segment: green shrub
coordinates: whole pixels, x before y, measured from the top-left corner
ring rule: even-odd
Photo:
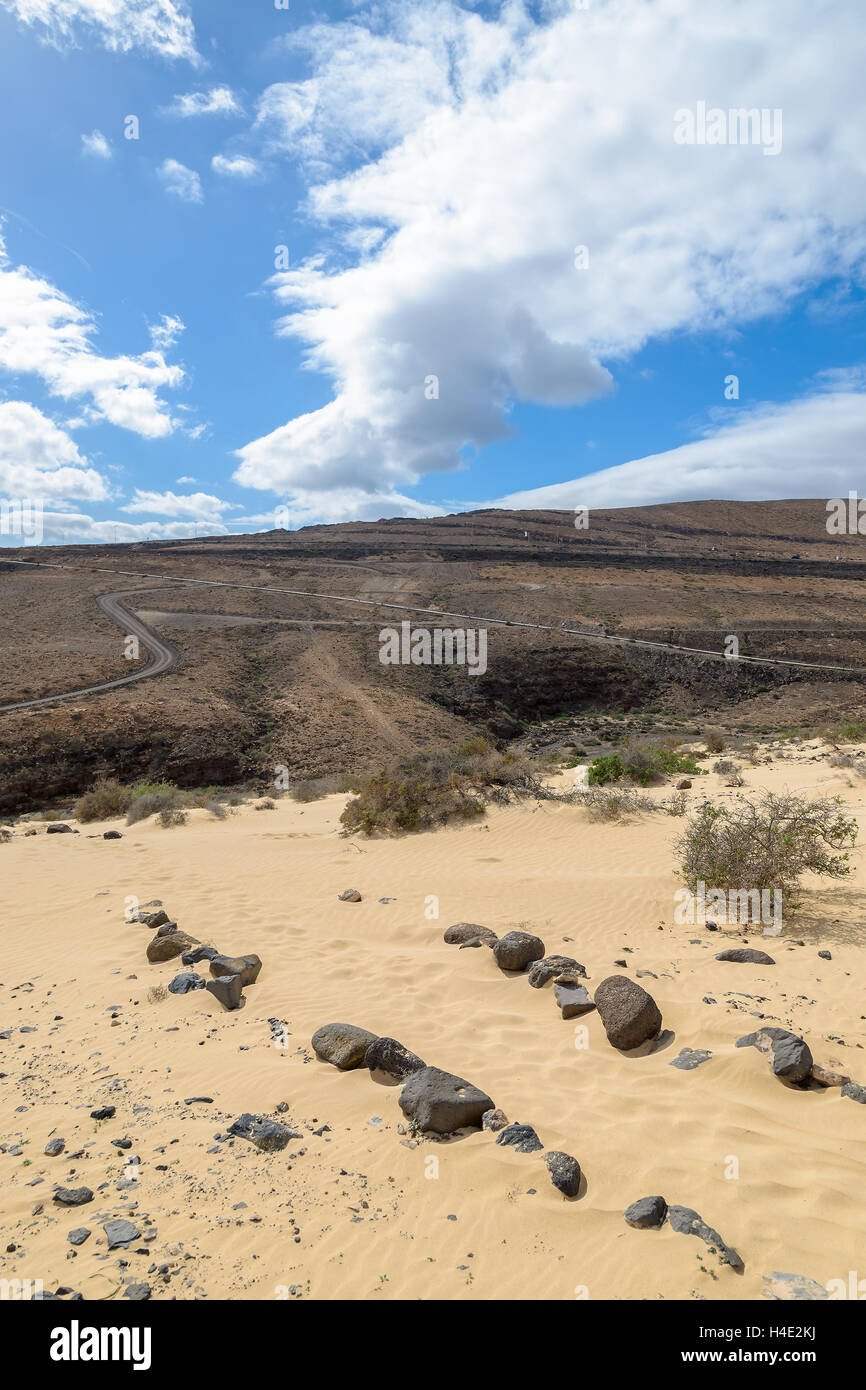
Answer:
[[[618,781],[624,776],[624,768],[620,754],[611,754],[598,757],[591,763],[587,778],[589,786],[601,786]]]
[[[127,812],[126,821],[127,825],[133,825],[152,816],[176,807],[179,801],[179,794],[176,788],[165,791],[148,791],[134,797]]]
[[[602,786],[625,778],[641,786],[648,786],[659,782],[664,776],[682,774],[701,775],[702,769],[690,758],[680,754],[668,743],[660,744],[649,744],[642,747],[627,748],[624,752],[602,756],[592,761],[588,775],[588,783],[592,786]]]
[[[79,798],[74,807],[74,814],[79,822],[84,823],[109,820],[124,815],[127,811],[133,798],[132,789],[121,786],[115,779],[104,779]]]

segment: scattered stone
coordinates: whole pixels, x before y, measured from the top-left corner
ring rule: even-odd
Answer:
[[[866,1087],[852,1082],[847,1082],[842,1088],[841,1093],[843,1097],[849,1098],[861,1104],[866,1104]]]
[[[578,1195],[581,1179],[581,1169],[576,1159],[561,1151],[548,1151],[543,1158],[550,1172],[553,1185],[565,1196],[570,1198]]]
[[[339,900],[345,902],[362,902],[362,895],[355,889],[348,889],[339,894]]]
[[[67,1237],[68,1241],[74,1246],[78,1247],[84,1244],[91,1235],[91,1231],[88,1228],[80,1227],[68,1232]]]
[[[185,1098],[184,1104],[189,1105],[198,1103],[205,1104],[213,1104],[213,1099],[212,1097],[201,1095],[203,1096],[193,1096]]]
[[[46,833],[50,835],[52,834],[71,833],[79,833],[66,823],[53,823],[48,825]]]
[[[171,960],[199,944],[194,938],[179,930],[163,935],[161,929],[149,943],[147,949],[147,958],[150,963],[161,963]]]
[[[122,833],[115,830],[104,832],[103,837],[104,840],[119,840],[123,838]]]
[[[301,1137],[299,1133],[263,1116],[244,1113],[229,1126],[229,1134],[244,1138],[263,1152],[273,1152],[283,1150],[292,1138]]]
[[[319,1059],[332,1064],[342,1070],[356,1069],[364,1064],[366,1053],[371,1044],[377,1041],[377,1035],[358,1026],[341,1023],[332,1023],[321,1027],[313,1034],[311,1041],[313,1049]]]
[[[162,926],[168,924],[170,920],[166,912],[156,903],[152,903],[138,909],[132,913],[130,921],[147,926],[155,931]]]
[[[609,976],[596,987],[594,1000],[610,1043],[621,1050],[632,1050],[657,1035],[662,1025],[662,1015],[654,1000],[640,985],[624,976]]]
[[[227,1010],[232,1011],[239,1007],[243,996],[241,975],[224,975],[206,982],[205,987]]]
[[[716,955],[714,959],[725,962],[748,963],[760,965],[775,965],[775,960],[765,952],[752,948],[730,948]]]
[[[411,1076],[404,1087],[399,1099],[400,1108],[407,1117],[414,1120],[420,1129],[442,1134],[451,1133],[461,1128],[480,1126],[484,1113],[494,1108],[492,1099],[481,1090],[462,1078],[433,1067],[426,1067]]]
[[[86,1204],[93,1200],[94,1193],[87,1187],[81,1187],[72,1189],[60,1187],[54,1191],[53,1200],[63,1206],[78,1206]]]
[[[116,1218],[105,1222],[103,1226],[107,1239],[109,1251],[116,1248],[125,1248],[134,1240],[138,1239],[141,1234],[139,1228],[129,1221],[121,1218]]]
[[[217,977],[236,975],[240,975],[243,988],[254,983],[257,979],[263,964],[256,954],[251,954],[240,957],[230,958],[219,954],[210,959],[210,969],[212,976]]]
[[[681,778],[675,785],[675,790],[686,790],[691,789],[692,783],[690,779],[686,778]]]
[[[366,1050],[364,1057],[364,1065],[372,1072],[379,1071],[398,1080],[404,1079],[425,1066],[424,1061],[393,1038],[381,1037],[375,1039]]]
[[[736,1251],[724,1242],[718,1232],[708,1226],[695,1210],[671,1204],[668,1208],[668,1219],[672,1228],[679,1233],[694,1235],[703,1240],[706,1244],[714,1247],[722,1260],[733,1268],[742,1268],[743,1261]]]
[[[823,1300],[830,1298],[827,1289],[816,1281],[798,1274],[773,1272],[770,1276],[761,1276],[766,1287],[763,1291],[764,1297],[777,1301]]]
[[[527,977],[531,987],[540,988],[559,975],[578,976],[586,976],[585,967],[572,958],[559,955],[552,955],[533,961],[528,970]]]
[[[113,1138],[111,1141],[112,1146],[124,1151],[127,1151],[132,1148],[132,1141],[127,1137]]]
[[[523,1125],[515,1122],[510,1124],[499,1133],[496,1141],[497,1145],[509,1146],[514,1148],[520,1153],[529,1153],[541,1150],[543,1146],[534,1129],[528,1125]]]
[[[752,1046],[763,1053],[767,1054],[771,1051],[774,1041],[787,1038],[796,1040],[796,1036],[788,1030],[772,1026],[765,1026],[755,1032],[745,1035],[736,1041],[735,1047],[739,1048],[747,1046]]]
[[[100,1121],[113,1118],[116,1113],[116,1108],[113,1106],[105,1106],[90,1112],[90,1118],[97,1121]]]
[[[188,966],[200,963],[202,961],[210,961],[220,954],[216,948],[205,946],[198,946],[191,950],[183,952],[181,959],[183,964]]]
[[[671,1061],[668,1065],[684,1070],[694,1070],[713,1055],[710,1050],[694,1049],[684,1047],[676,1058]]]
[[[508,1119],[503,1110],[495,1108],[485,1112],[482,1117],[482,1128],[487,1131],[494,1132],[498,1132],[504,1129],[509,1123]]]
[[[46,1144],[44,1150],[45,1156],[54,1157],[60,1155],[63,1151],[65,1147],[65,1140],[62,1138],[52,1138]]]
[[[205,979],[194,971],[187,971],[176,975],[168,985],[169,992],[178,995],[183,995],[189,992],[204,988],[206,983]]]
[[[576,984],[571,985],[560,983],[554,985],[554,1000],[561,1010],[562,1019],[568,1019],[579,1016],[595,1008],[595,1004],[584,985]]]
[[[146,1301],[150,1299],[152,1291],[150,1285],[146,1283],[134,1283],[129,1285],[125,1288],[123,1296],[131,1301]]]
[[[504,971],[519,972],[524,970],[529,964],[544,957],[545,949],[543,941],[536,936],[520,931],[510,931],[493,945],[494,956],[499,967]]]
[[[793,1035],[774,1040],[772,1044],[772,1067],[774,1074],[788,1081],[795,1083],[803,1081],[810,1073],[813,1065],[813,1060],[811,1052],[804,1040]]]
[[[831,952],[828,950],[820,950],[818,953],[819,958],[827,960],[831,960],[832,958]]]
[[[463,922],[452,925],[446,929],[443,939],[447,944],[470,945],[477,943],[486,945],[492,948],[498,940],[497,934],[487,927]]]
[[[640,1229],[653,1229],[661,1227],[666,1220],[668,1208],[665,1200],[662,1196],[656,1195],[639,1199],[630,1205],[624,1213],[625,1220],[630,1226]]]

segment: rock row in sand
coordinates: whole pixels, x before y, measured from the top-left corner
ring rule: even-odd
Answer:
[[[446,929],[443,938],[447,944],[470,945],[477,943],[486,945],[492,948],[499,938],[495,932],[488,928],[474,924],[462,922],[453,925]]]
[[[217,953],[211,958],[209,968],[213,977],[240,975],[243,988],[252,984],[257,980],[262,967],[261,959],[254,954],[231,958]]]
[[[149,943],[147,949],[147,958],[150,963],[162,963],[173,959],[200,944],[197,940],[175,927],[172,932],[163,934],[162,928]]]
[[[559,975],[578,976],[586,977],[585,967],[573,958],[559,955],[552,955],[543,957],[532,962],[527,973],[528,983],[535,988],[540,988]]]
[[[363,1063],[372,1073],[378,1071],[398,1080],[406,1078],[426,1065],[424,1061],[396,1040],[388,1037],[377,1037],[369,1046],[364,1054]]]
[[[441,1134],[447,1134],[464,1127],[480,1127],[483,1115],[494,1107],[492,1099],[484,1092],[464,1079],[436,1068],[427,1066],[411,1075],[399,1097],[400,1108],[409,1119],[414,1120],[419,1128]]]
[[[243,1113],[229,1127],[229,1133],[247,1140],[263,1152],[283,1151],[292,1138],[299,1137],[298,1132],[289,1129],[265,1116],[248,1113]]]
[[[321,1061],[328,1062],[342,1070],[355,1069],[363,1065],[366,1053],[371,1044],[377,1041],[377,1035],[365,1029],[352,1025],[336,1022],[321,1027],[312,1035],[311,1043],[314,1051]]]
[[[663,1197],[657,1195],[640,1199],[626,1209],[624,1216],[627,1223],[637,1229],[660,1229],[667,1221],[673,1230],[679,1233],[693,1235],[702,1240],[716,1251],[724,1262],[736,1269],[743,1268],[743,1261],[737,1252],[724,1241],[717,1231],[707,1225],[695,1210],[677,1205],[668,1205]]]
[[[538,937],[522,931],[511,931],[497,941],[493,947],[493,953],[497,963],[502,970],[516,973],[525,970],[527,966],[545,956],[545,947],[543,941]]]
[[[651,995],[635,982],[624,976],[617,975],[605,978],[595,989],[594,1001],[600,1015],[608,1040],[613,1046],[625,1051],[631,1050],[657,1036],[662,1024],[662,1015]]]

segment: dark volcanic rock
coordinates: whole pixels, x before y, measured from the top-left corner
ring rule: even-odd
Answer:
[[[612,1045],[622,1050],[632,1050],[657,1035],[662,1025],[662,1015],[654,1000],[640,985],[624,976],[609,976],[596,987],[594,1001],[602,1020],[608,1039]]]
[[[180,995],[196,990],[205,988],[206,980],[194,971],[187,971],[179,974],[172,979],[168,986],[169,992]]]
[[[273,1152],[283,1150],[292,1138],[297,1137],[297,1133],[274,1121],[260,1115],[244,1113],[233,1122],[229,1129],[230,1134],[246,1139],[263,1152]]]
[[[717,1231],[707,1225],[696,1211],[685,1207],[673,1205],[668,1207],[668,1219],[671,1226],[677,1232],[696,1236],[715,1249],[723,1260],[733,1268],[742,1268],[743,1261],[736,1251],[726,1244]]]
[[[462,945],[469,944],[476,940],[493,948],[498,938],[497,934],[487,927],[464,922],[455,924],[446,929],[443,938],[446,943]]]
[[[861,1104],[866,1104],[866,1087],[852,1082],[849,1082],[842,1086],[841,1095],[846,1098],[849,1098]]]
[[[125,1248],[134,1240],[138,1239],[141,1234],[140,1229],[128,1220],[118,1218],[110,1220],[104,1223],[103,1228],[106,1234],[109,1250],[121,1247]]]
[[[199,944],[194,938],[179,930],[166,934],[157,934],[149,943],[147,949],[147,958],[150,963],[161,963],[171,960]]]
[[[668,1065],[684,1070],[693,1070],[711,1057],[711,1050],[683,1048],[676,1058],[671,1061]]]
[[[400,1108],[410,1119],[414,1119],[420,1129],[446,1134],[464,1127],[479,1127],[485,1112],[494,1108],[492,1099],[478,1088],[461,1078],[434,1067],[426,1067],[410,1076],[399,1098]]]
[[[151,1288],[149,1284],[145,1283],[133,1283],[125,1287],[123,1296],[131,1301],[146,1301],[150,1299],[151,1295]]]
[[[54,1157],[60,1155],[63,1151],[65,1147],[65,1140],[62,1138],[52,1138],[46,1144],[44,1150],[45,1156]]]
[[[256,954],[250,954],[239,957],[232,958],[221,955],[216,955],[210,959],[210,971],[213,977],[240,975],[243,987],[253,984],[257,979],[263,964]]]
[[[667,1216],[667,1203],[662,1196],[656,1195],[640,1199],[630,1205],[624,1213],[625,1220],[630,1226],[641,1229],[658,1228],[662,1226]]]
[[[388,1037],[375,1038],[366,1051],[364,1057],[364,1064],[371,1072],[379,1071],[399,1080],[404,1079],[425,1066],[424,1061],[396,1040]]]
[[[831,952],[828,950],[820,950],[818,953],[819,958],[827,960],[831,960],[832,958]]]
[[[53,1200],[61,1205],[70,1206],[77,1206],[86,1204],[93,1200],[93,1191],[86,1187],[81,1187],[72,1189],[60,1187],[56,1189],[53,1195]]]
[[[545,949],[543,941],[536,936],[522,931],[510,931],[493,945],[494,956],[499,967],[504,971],[521,972],[531,963],[544,957]]]
[[[53,823],[48,825],[46,833],[50,835],[56,834],[79,833],[66,823]]]
[[[132,915],[131,920],[136,923],[145,925],[155,931],[162,926],[168,924],[170,919],[165,911],[160,908],[150,911],[146,907],[137,909]]]
[[[227,1010],[232,1011],[239,1007],[243,996],[242,980],[240,975],[224,975],[206,982],[205,987]]]
[[[545,1154],[544,1160],[550,1172],[553,1185],[567,1197],[574,1197],[578,1195],[581,1179],[581,1169],[576,1159],[561,1151],[550,1151]]]
[[[573,958],[559,955],[552,955],[533,961],[527,973],[527,977],[531,986],[535,988],[541,988],[550,980],[559,975],[586,976],[586,968]]]
[[[579,1016],[595,1008],[595,1004],[585,987],[577,984],[569,985],[560,982],[554,986],[554,1000],[561,1010],[562,1019],[568,1019]]]
[[[77,1247],[83,1245],[90,1236],[91,1232],[88,1228],[80,1227],[70,1231],[67,1235],[67,1239],[72,1245]]]
[[[523,1125],[515,1122],[510,1124],[499,1133],[496,1141],[497,1145],[509,1146],[514,1148],[521,1153],[529,1153],[541,1150],[543,1146],[534,1129],[528,1125]]]
[[[738,1048],[751,1046],[765,1054],[771,1052],[774,1041],[784,1039],[792,1039],[797,1040],[795,1035],[788,1030],[773,1026],[767,1026],[759,1029],[738,1039],[735,1045]]]
[[[215,957],[220,955],[219,951],[214,947],[202,946],[198,946],[193,949],[184,952],[181,957],[182,963],[187,966],[197,964],[204,960],[210,961]]]
[[[810,1050],[803,1039],[792,1035],[772,1042],[772,1067],[774,1074],[790,1082],[800,1082],[810,1074],[813,1064],[813,1058]]]
[[[99,1121],[113,1118],[116,1112],[115,1106],[105,1106],[96,1109],[90,1113],[90,1118]]]
[[[715,959],[719,961],[741,963],[751,963],[759,965],[775,965],[775,960],[765,952],[752,948],[731,948],[716,954]]]
[[[320,1060],[330,1063],[342,1070],[354,1069],[363,1066],[367,1050],[377,1039],[377,1035],[361,1027],[336,1022],[320,1027],[313,1035],[311,1041],[313,1049]]]
[[[362,896],[357,889],[346,889],[338,895],[340,901],[349,902],[362,902]]]
[[[509,1122],[503,1110],[497,1108],[486,1111],[482,1117],[482,1128],[487,1131],[494,1132],[498,1132],[506,1128]]]
[[[122,833],[115,830],[104,832],[103,839],[110,841],[119,840],[123,838]]]

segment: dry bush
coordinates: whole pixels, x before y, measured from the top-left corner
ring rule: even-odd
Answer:
[[[148,989],[146,997],[149,1003],[156,1004],[164,1001],[170,997],[166,986],[159,984]]]
[[[12,839],[12,834],[6,827],[0,827],[0,844],[6,843]]]
[[[206,803],[205,808],[213,817],[219,820],[227,819],[228,813],[225,806],[220,802],[211,800]]]
[[[726,740],[723,731],[717,728],[709,728],[703,731],[702,736],[707,749],[711,753],[720,753],[727,747]]]
[[[660,804],[660,808],[670,815],[676,817],[681,817],[685,815],[688,807],[688,799],[685,791],[674,791],[668,799]]]
[[[674,850],[681,860],[680,873],[690,890],[702,881],[708,889],[776,889],[787,893],[796,888],[803,871],[840,879],[851,872],[847,849],[856,843],[857,821],[843,814],[841,798],[825,798],[809,801],[793,795],[765,792],[757,801],[737,796],[735,806],[702,805],[689,821]]]
[[[254,809],[259,811],[264,810],[273,810],[277,809],[276,802],[268,798],[254,804]]]
[[[484,814],[487,803],[501,804],[526,796],[560,800],[544,786],[538,771],[527,759],[511,751],[501,752],[481,736],[457,748],[416,753],[398,758],[377,772],[356,781],[352,789],[358,792],[342,812],[341,823],[350,831],[391,834],[428,829],[456,819],[470,819]]]
[[[333,794],[346,792],[352,789],[351,779],[342,774],[333,774],[325,776],[297,781],[288,790],[288,795],[294,800],[304,804],[318,800]]]
[[[73,813],[79,822],[84,823],[109,820],[122,816],[127,812],[133,798],[133,790],[124,787],[114,779],[106,779],[96,784],[89,792],[84,794],[76,801]]]
[[[139,783],[133,789],[133,797],[126,815],[126,825],[133,825],[158,813],[165,809],[170,809],[177,806],[181,800],[179,790],[169,782],[160,783]]]
[[[629,787],[608,787],[604,786],[591,788],[582,794],[581,801],[586,808],[591,821],[616,822],[639,813],[656,810],[658,805],[650,798]]]
[[[158,820],[161,827],[166,828],[178,827],[186,824],[188,819],[188,813],[182,809],[176,808],[166,807],[158,812]]]

